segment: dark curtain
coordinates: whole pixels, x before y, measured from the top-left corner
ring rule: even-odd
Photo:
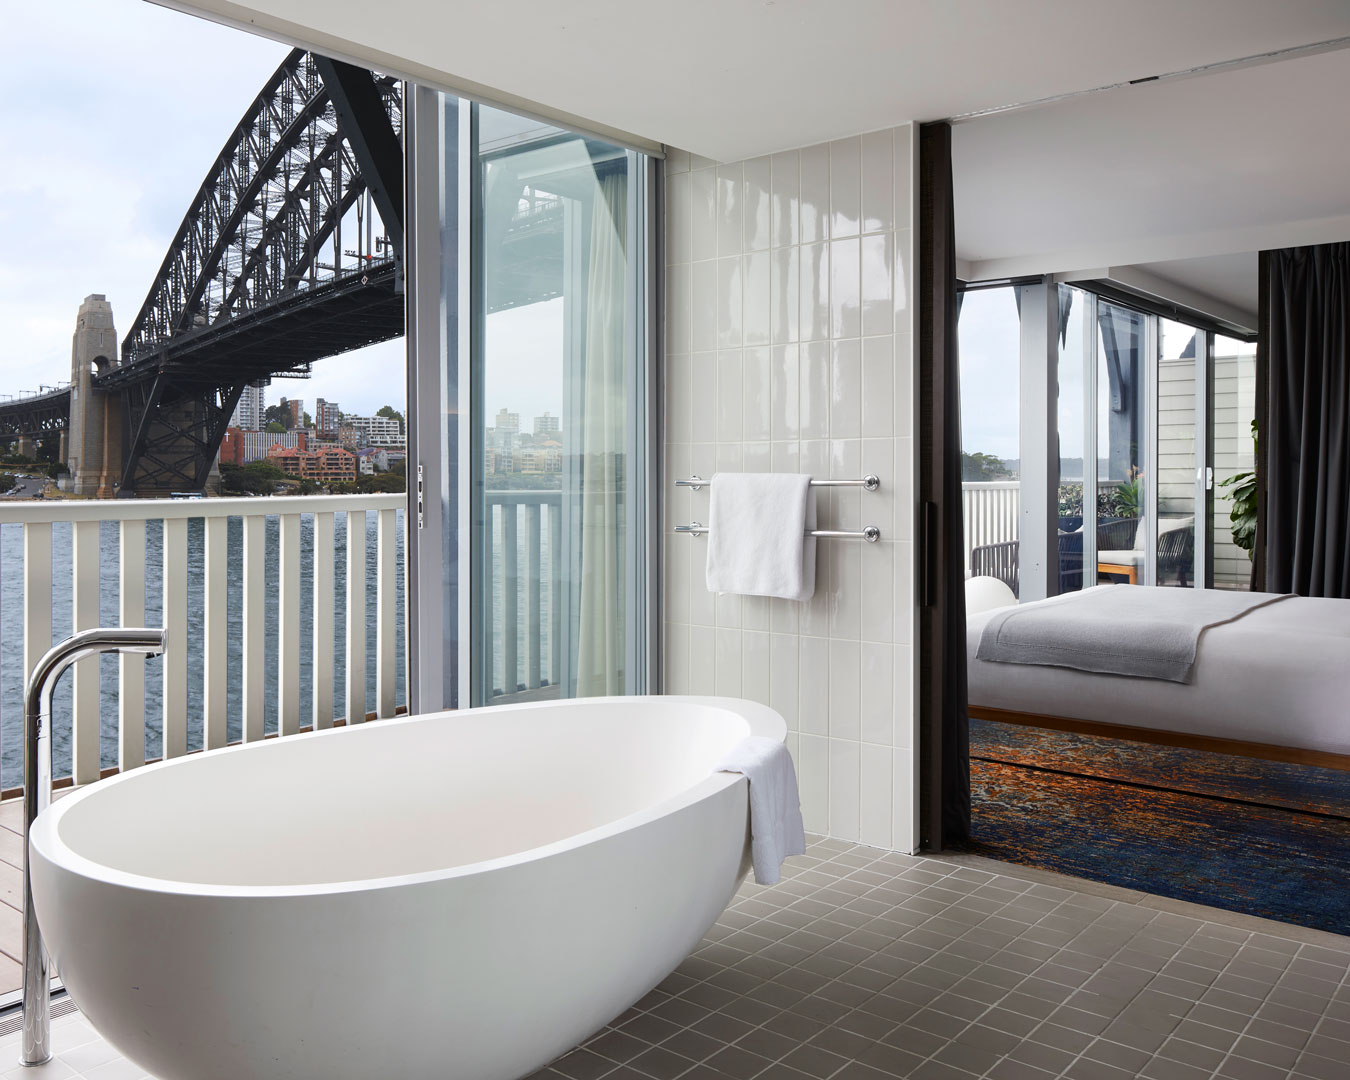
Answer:
[[[1258,433],[1265,497],[1263,520],[1265,586],[1271,591],[1350,599],[1350,242],[1263,252],[1265,316],[1262,345],[1265,386],[1265,417]]]
[[[935,851],[967,840],[970,832],[970,798],[961,475],[961,451],[954,224],[950,125],[940,122],[920,127],[919,317],[920,323],[920,498],[921,513],[920,652],[921,830],[924,846]]]

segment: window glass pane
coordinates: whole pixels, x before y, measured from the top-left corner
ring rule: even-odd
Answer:
[[[475,445],[473,454],[476,558],[475,649],[479,701],[494,702],[530,697],[624,693],[626,639],[639,628],[628,625],[630,448],[635,420],[629,404],[637,361],[629,298],[634,267],[627,233],[637,156],[605,143],[482,106],[476,109],[474,283],[479,313],[474,355]]]
[[[1146,511],[1146,477],[1143,472],[1145,428],[1146,317],[1140,313],[1099,299],[1097,346],[1097,409],[1099,491],[1097,513],[1098,580],[1137,583],[1143,579],[1145,560],[1143,517]]]
[[[1204,335],[1194,328],[1168,319],[1160,319],[1160,350],[1157,385],[1158,545],[1156,585],[1189,587],[1195,584],[1196,456],[1196,383],[1197,363],[1203,371]]]
[[[1077,591],[1084,586],[1083,561],[1083,526],[1086,519],[1084,508],[1084,321],[1085,295],[1079,290],[1061,285],[1059,292],[1061,330],[1058,369],[1058,420],[1059,464],[1058,513],[1059,592]]]
[[[1214,349],[1213,416],[1214,507],[1212,535],[1213,553],[1213,583],[1216,588],[1245,589],[1250,587],[1252,541],[1254,537],[1254,482],[1255,452],[1254,431],[1256,375],[1255,366],[1255,345],[1216,335]]]
[[[1001,578],[1016,592],[1019,491],[1019,385],[1020,321],[1013,288],[1004,287],[968,291],[962,295],[958,329],[961,380],[963,501],[966,565],[970,573]]]

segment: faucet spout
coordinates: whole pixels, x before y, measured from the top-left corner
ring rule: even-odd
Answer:
[[[49,999],[50,993],[49,961],[33,909],[28,832],[37,815],[51,804],[51,718],[53,693],[63,673],[80,659],[106,652],[158,655],[165,651],[166,632],[159,628],[116,628],[85,629],[57,644],[40,658],[28,679],[25,696],[24,763],[24,928],[23,1041],[20,1064],[35,1067],[51,1059]]]

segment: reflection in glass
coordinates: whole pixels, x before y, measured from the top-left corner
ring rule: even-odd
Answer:
[[[1059,462],[1058,517],[1059,593],[1081,590],[1085,585],[1083,569],[1085,520],[1084,499],[1084,359],[1083,355],[1085,298],[1081,290],[1059,286],[1060,345],[1058,371],[1058,458]]]
[[[627,232],[630,192],[639,157],[615,146],[479,105],[475,159],[475,283],[481,331],[475,345],[475,472],[477,700],[489,702],[525,697],[620,694],[626,689],[627,597],[629,514],[630,381],[634,369],[632,313],[627,303],[632,264]]]
[[[1098,306],[1098,421],[1099,492],[1096,519],[1099,580],[1136,583],[1143,581],[1145,562],[1146,477],[1143,471],[1146,410],[1146,315],[1099,299]]]
[[[1204,334],[1191,326],[1160,318],[1160,349],[1157,384],[1157,428],[1158,496],[1156,585],[1188,587],[1195,584],[1196,456],[1197,411],[1196,382],[1197,367],[1204,369]]]
[[[1014,289],[1009,287],[970,290],[962,294],[958,326],[962,436],[962,463],[965,563],[972,575],[998,577],[1017,593],[1019,518],[1019,406],[1020,322]]]
[[[1215,588],[1250,589],[1251,552],[1254,539],[1255,431],[1256,345],[1217,335],[1214,341],[1213,412],[1214,511],[1212,524],[1213,582]]]

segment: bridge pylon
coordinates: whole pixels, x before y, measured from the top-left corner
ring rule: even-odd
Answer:
[[[117,365],[118,343],[111,305],[104,294],[90,294],[80,306],[72,347],[70,416],[64,460],[70,472],[73,492],[80,495],[112,497],[122,476],[123,450],[120,396],[95,388],[93,379]]]

